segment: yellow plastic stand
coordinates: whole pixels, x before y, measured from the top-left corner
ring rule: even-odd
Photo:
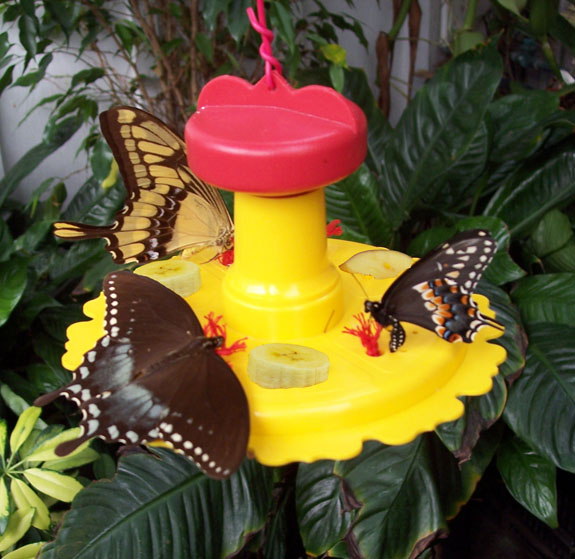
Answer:
[[[265,389],[249,380],[246,369],[249,350],[260,344],[275,341],[277,337],[248,334],[246,349],[227,358],[245,389],[251,412],[251,431],[248,452],[265,465],[279,465],[295,461],[312,461],[320,459],[348,459],[358,454],[364,441],[372,439],[394,445],[407,443],[422,432],[434,429],[438,424],[459,418],[465,410],[458,396],[484,394],[490,390],[497,367],[505,358],[505,349],[488,342],[502,333],[488,326],[480,330],[473,344],[447,343],[431,332],[405,323],[407,339],[403,347],[394,355],[388,352],[388,333],[384,330],[380,339],[381,357],[368,357],[357,337],[342,333],[344,328],[357,324],[352,315],[361,312],[365,296],[352,275],[339,271],[338,266],[354,254],[373,247],[329,238],[324,257],[328,264],[320,268],[317,282],[327,268],[338,277],[341,288],[341,315],[339,319],[313,317],[316,334],[295,336],[289,341],[316,348],[330,357],[330,375],[326,382],[307,388]],[[236,329],[235,324],[243,324],[242,318],[230,314],[229,303],[221,294],[229,281],[234,281],[235,265],[228,269],[215,260],[202,266],[202,288],[186,299],[200,319],[210,312],[223,315],[223,321],[228,324],[228,344],[247,335],[246,331]],[[65,368],[74,369],[79,365],[83,355],[103,335],[104,301],[102,297],[85,304],[85,313],[94,320],[73,324],[68,331],[69,340],[63,361]],[[371,299],[379,299],[392,281],[361,276],[360,281]],[[273,233],[285,237],[282,243],[303,242],[297,235],[289,241],[289,227]],[[475,296],[482,312],[493,317],[485,297]],[[244,258],[264,254],[257,248],[252,252],[244,247]],[[269,309],[262,311],[261,306],[255,313],[272,314]],[[278,327],[270,320],[272,332]],[[246,305],[236,307],[243,313]],[[241,219],[238,225],[241,241]],[[298,244],[297,251],[306,249]],[[266,269],[264,261],[259,266]]]

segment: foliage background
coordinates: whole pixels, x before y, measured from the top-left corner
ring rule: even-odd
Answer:
[[[74,422],[73,407],[58,402],[36,423],[29,405],[37,395],[65,384],[69,374],[60,365],[67,324],[82,319],[81,305],[98,291],[102,277],[115,266],[98,241],[71,245],[54,240],[50,226],[57,219],[109,224],[125,196],[121,179],[111,172],[111,156],[94,123],[98,113],[113,102],[139,104],[172,124],[184,122],[203,83],[217,74],[232,72],[251,80],[261,75],[257,38],[242,15],[250,2],[241,0],[149,2],[112,3],[104,1],[13,0],[1,6],[3,21],[17,28],[22,60],[6,34],[0,34],[0,90],[17,87],[30,92],[46,74],[58,48],[97,53],[102,63],[73,76],[66,92],[39,101],[52,112],[41,140],[0,180],[0,230],[0,390],[4,432],[0,440],[17,458],[3,454],[0,517],[0,546],[10,559],[33,557],[45,541],[40,557],[124,557],[128,548],[134,557],[300,557],[306,554],[340,557],[429,557],[437,551],[454,518],[473,495],[486,470],[535,518],[555,530],[558,526],[557,479],[570,479],[574,471],[575,263],[574,208],[575,192],[572,87],[564,84],[559,53],[574,50],[575,30],[552,1],[496,1],[478,27],[474,2],[469,1],[465,24],[454,36],[454,54],[415,95],[394,128],[385,120],[384,78],[374,95],[363,71],[346,65],[335,29],[349,29],[365,42],[361,24],[316,2],[316,11],[302,20],[297,3],[279,0],[267,4],[271,25],[278,31],[274,49],[293,84],[321,83],[334,86],[361,106],[369,120],[369,155],[355,174],[327,189],[328,215],[342,220],[346,238],[401,249],[418,257],[458,230],[485,227],[497,238],[498,252],[478,290],[488,295],[507,331],[499,341],[509,353],[488,395],[465,399],[466,415],[401,447],[390,447],[370,441],[355,459],[266,468],[249,459],[231,479],[217,483],[204,477],[185,459],[165,451],[123,456],[116,465],[113,450],[96,441],[90,459],[74,464],[66,475],[81,485],[66,516],[65,495],[37,482],[58,472],[49,461],[26,462],[43,443]],[[91,176],[65,207],[67,184],[46,176],[26,203],[17,203],[12,194],[40,162],[67,143],[83,124],[89,131],[82,144],[90,160]],[[49,525],[38,520],[40,505],[17,497],[15,459],[36,473],[25,478],[49,512]],[[99,46],[104,35],[114,40],[114,53],[136,67],[126,81]],[[395,22],[408,17],[416,41],[416,0],[397,3]],[[388,64],[394,27],[379,42],[379,57]],[[529,82],[529,64],[542,70],[536,85]],[[519,57],[525,44],[534,46],[532,59]]]

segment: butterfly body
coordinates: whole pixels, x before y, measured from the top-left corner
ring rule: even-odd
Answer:
[[[109,252],[116,263],[145,262],[158,259],[180,250],[189,249],[195,252],[212,246],[220,253],[233,246],[233,223],[219,192],[196,177],[188,167],[185,142],[175,131],[149,113],[133,107],[116,107],[100,114],[101,128],[118,164],[128,194],[124,207],[116,215],[113,225],[101,227],[72,222],[58,222],[53,226],[56,236],[69,240],[104,238]]]
[[[249,431],[249,411],[246,396],[240,383],[226,362],[213,351],[223,343],[222,337],[206,337],[196,316],[183,299],[153,280],[124,271],[106,275],[103,289],[106,302],[105,333],[93,349],[87,352],[81,365],[74,371],[71,384],[37,399],[36,405],[46,405],[59,396],[66,396],[80,407],[82,434],[78,439],[61,444],[56,450],[57,455],[66,455],[91,437],[100,437],[108,441],[139,444],[160,440],[171,444],[175,450],[184,453],[211,477],[224,478],[237,469],[245,456]]]
[[[478,330],[485,326],[501,327],[493,320],[481,314],[472,298],[472,294],[483,272],[494,256],[496,245],[487,232],[482,230],[473,230],[460,233],[425,256],[397,278],[386,292],[380,301],[365,301],[365,311],[371,313],[375,320],[385,327],[391,327],[390,351],[394,352],[405,343],[406,334],[399,321],[410,322],[432,331],[448,342],[472,342]]]

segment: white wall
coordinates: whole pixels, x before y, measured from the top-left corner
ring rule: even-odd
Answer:
[[[25,122],[19,124],[24,115],[42,98],[64,90],[68,84],[68,77],[86,66],[71,56],[64,54],[54,60],[50,68],[50,76],[43,80],[32,94],[26,96],[25,88],[13,88],[5,90],[0,100],[0,176],[4,176],[1,169],[8,169],[29,149],[41,141],[41,134],[48,116],[48,108],[37,109]],[[375,0],[355,0],[356,9],[353,13],[362,23],[370,46],[369,53],[360,45],[351,32],[341,34],[341,43],[348,53],[348,64],[366,69],[375,94],[376,66],[374,44],[380,30],[389,31],[392,24],[392,9],[390,0],[380,0],[380,7]],[[48,158],[24,181],[16,195],[21,201],[29,199],[30,194],[45,178],[53,176],[64,179],[70,193],[85,181],[87,163],[84,154],[76,155],[83,135],[81,130],[66,146]],[[440,31],[440,0],[419,0],[423,13],[421,29],[421,34],[415,70],[432,68],[438,55],[436,47]],[[406,103],[405,95],[409,61],[409,43],[401,38],[408,37],[405,25],[395,46],[395,59],[393,67],[394,84],[397,89],[393,89],[390,119],[393,124],[397,121]],[[351,12],[344,0],[324,0],[325,5],[332,11]],[[313,10],[313,1],[304,0],[304,6]],[[421,85],[422,80],[416,78],[414,86]]]

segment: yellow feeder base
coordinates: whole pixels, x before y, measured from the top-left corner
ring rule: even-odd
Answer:
[[[343,333],[343,328],[358,326],[353,316],[363,310],[365,296],[352,275],[339,271],[343,288],[343,315],[334,323],[326,323],[326,333],[293,339],[288,342],[316,348],[330,356],[329,380],[310,388],[265,389],[250,381],[246,370],[249,351],[258,345],[278,340],[250,337],[246,340],[247,350],[226,357],[245,389],[251,412],[251,428],[249,454],[265,465],[276,466],[295,461],[310,462],[321,459],[350,459],[360,452],[364,441],[377,440],[393,446],[408,443],[421,433],[432,430],[441,423],[457,419],[463,414],[464,407],[458,397],[486,394],[491,388],[493,377],[506,356],[504,348],[487,342],[501,335],[501,331],[488,327],[480,329],[473,344],[447,343],[432,332],[404,322],[407,338],[404,346],[395,354],[388,351],[388,332],[383,330],[379,342],[383,356],[369,357],[357,337]],[[84,313],[94,320],[72,324],[68,330],[67,352],[63,357],[63,365],[71,371],[78,367],[84,354],[103,336],[104,300],[101,296],[85,304]],[[202,288],[186,299],[202,322],[208,313],[223,314],[223,324],[234,322],[224,315],[221,293],[222,283],[229,270],[215,260],[201,266]],[[327,256],[336,267],[358,252],[375,247],[329,238]],[[379,300],[393,279],[379,280],[365,276],[357,276],[371,299]],[[480,309],[487,316],[494,316],[485,297],[474,295]],[[245,335],[227,326],[227,345]]]

